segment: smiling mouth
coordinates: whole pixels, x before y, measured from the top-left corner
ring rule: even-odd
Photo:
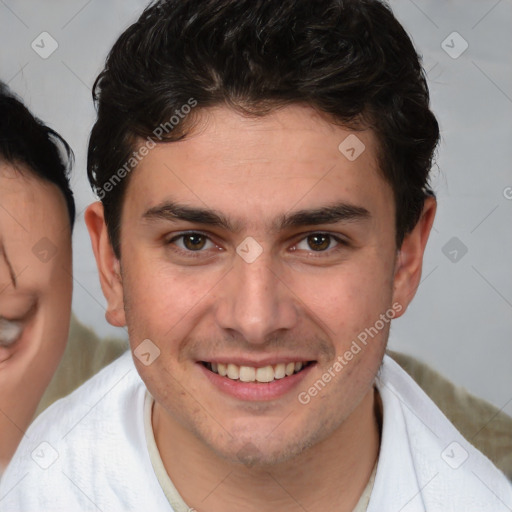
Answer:
[[[268,383],[285,378],[303,371],[307,367],[315,363],[315,361],[301,361],[297,362],[282,363],[260,367],[239,366],[231,363],[227,364],[219,363],[202,362],[203,366],[212,372],[234,381],[249,383]]]

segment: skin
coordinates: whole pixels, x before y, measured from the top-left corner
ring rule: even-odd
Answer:
[[[115,326],[128,326],[132,350],[148,338],[160,349],[160,355],[147,367],[134,358],[137,368],[155,401],[152,417],[154,434],[165,468],[186,503],[198,511],[332,511],[352,510],[364,488],[378,456],[380,439],[379,416],[380,400],[372,383],[385,353],[389,324],[306,406],[297,401],[297,394],[310,388],[350,346],[353,339],[396,302],[404,313],[419,284],[423,254],[435,213],[435,201],[428,198],[420,221],[397,252],[395,244],[395,216],[392,190],[377,169],[377,140],[370,130],[356,133],[367,149],[351,163],[337,148],[352,131],[332,124],[308,107],[294,105],[257,119],[243,117],[224,106],[201,112],[198,126],[181,142],[157,145],[139,164],[130,179],[123,206],[121,228],[121,259],[117,261],[109,242],[100,202],[89,206],[86,218],[108,306],[107,319]],[[212,385],[199,361],[261,360],[267,357],[315,362],[297,387],[275,399],[257,401],[234,398]],[[330,224],[310,224],[271,229],[282,217],[301,210],[313,210],[341,202],[366,209],[369,216]],[[178,219],[148,218],[143,214],[166,201],[218,211],[239,229],[235,230]],[[262,246],[263,253],[250,265],[235,252],[238,245],[250,235]],[[197,230],[209,237],[199,252],[190,249],[178,235]],[[346,246],[328,238],[327,249],[308,243],[308,234],[327,233],[346,241]]]
[[[0,471],[6,466],[33,417],[37,406],[57,367],[66,345],[71,311],[72,281],[71,237],[68,213],[63,195],[56,186],[34,177],[30,170],[24,167],[0,162],[0,390]],[[32,249],[38,242],[38,258]],[[9,332],[18,332],[15,338],[9,339]],[[19,328],[12,325],[14,320]],[[44,250],[52,251],[44,255]],[[45,237],[47,241],[40,242]]]

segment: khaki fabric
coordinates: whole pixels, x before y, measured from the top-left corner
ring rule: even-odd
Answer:
[[[36,412],[36,416],[54,402],[70,393],[77,388],[100,370],[116,359],[129,348],[127,341],[115,338],[99,338],[92,329],[85,326],[72,314],[67,345],[63,357],[49,386],[44,394]]]
[[[512,419],[492,405],[470,394],[463,388],[455,385],[427,365],[406,354],[388,351],[389,355],[410,375],[443,412],[468,441],[483,453],[512,480]],[[82,324],[72,314],[68,344],[58,369],[39,405],[36,415],[58,399],[67,395],[86,381],[101,369],[116,359],[129,348],[126,341],[113,338],[100,339],[92,330]]]

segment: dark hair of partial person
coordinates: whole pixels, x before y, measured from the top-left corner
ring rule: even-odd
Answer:
[[[64,196],[69,215],[71,230],[73,229],[75,217],[75,206],[73,193],[70,187],[69,176],[74,160],[73,152],[65,140],[57,133],[31,114],[27,107],[12,93],[4,83],[0,82],[0,160],[13,165],[21,172],[20,165],[24,165],[33,175],[57,186]]]
[[[386,4],[375,0],[162,0],[150,5],[142,14],[116,41],[92,90],[98,115],[89,140],[87,171],[90,183],[96,193],[100,191],[110,240],[116,256],[120,258],[119,229],[121,209],[129,176],[104,189],[110,178],[125,165],[142,140],[152,137],[155,128],[166,122],[192,98],[198,105],[162,139],[169,142],[183,139],[193,129],[195,116],[204,108],[225,105],[246,116],[263,116],[277,109],[293,104],[307,105],[326,115],[331,122],[356,130],[370,128],[377,135],[380,172],[394,190],[397,248],[419,220],[426,196],[433,195],[428,179],[439,136],[438,122],[430,109],[429,93],[421,61],[409,37]]]

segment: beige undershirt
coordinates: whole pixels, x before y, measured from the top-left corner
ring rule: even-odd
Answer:
[[[146,391],[144,407],[144,426],[147,446],[151,462],[159,483],[174,512],[189,512],[195,509],[188,507],[176,489],[167,473],[156,444],[152,427],[152,409],[154,402],[153,397]],[[366,512],[373,487],[377,467],[376,463],[368,482],[353,512]]]

